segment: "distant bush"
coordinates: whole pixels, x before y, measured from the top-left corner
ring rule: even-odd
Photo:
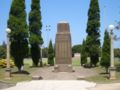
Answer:
[[[1,59],[0,62],[0,67],[5,68],[7,66],[6,59]],[[15,65],[13,60],[10,60],[10,66],[12,67],[16,66]]]
[[[0,59],[3,59],[4,58],[5,60],[6,56],[6,46],[4,45],[0,45]]]

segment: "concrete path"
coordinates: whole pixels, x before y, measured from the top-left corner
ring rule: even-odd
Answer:
[[[60,81],[56,80],[38,80],[40,81],[35,81],[25,82],[19,83],[15,86],[7,89],[2,89],[5,90],[88,90],[88,88],[96,87],[95,86],[96,84],[92,82],[83,81],[71,80],[58,80]]]
[[[120,90],[120,83],[103,84],[97,84],[95,83],[82,80],[81,81],[79,80],[39,80],[37,81],[23,82],[19,83],[15,86],[7,89],[1,89],[4,90]]]
[[[82,68],[83,67],[76,67],[72,68],[76,71],[74,72],[52,72],[53,69],[54,71],[54,67],[43,67],[45,68],[40,68],[37,70],[31,73],[31,76],[39,76],[43,77],[44,80],[75,80],[79,77],[88,77],[93,76],[97,74],[94,70]]]
[[[99,84],[89,90],[120,90],[120,83],[113,83],[109,84]]]

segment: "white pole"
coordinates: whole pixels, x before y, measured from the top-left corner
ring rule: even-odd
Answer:
[[[114,54],[113,41],[114,37],[112,29],[110,33],[111,37],[110,36],[111,40],[111,67],[114,67]]]
[[[6,30],[7,34],[7,52],[6,65],[7,63],[6,70],[6,78],[9,79],[10,79],[11,75],[10,60],[10,44],[9,35],[11,31],[8,27]]]

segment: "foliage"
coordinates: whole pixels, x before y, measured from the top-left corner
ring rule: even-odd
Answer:
[[[1,59],[0,62],[0,67],[5,68],[6,68],[7,65],[6,60],[7,59]],[[10,66],[13,67],[15,66],[14,62],[11,58],[10,60]]]
[[[119,48],[115,48],[117,49],[114,49],[114,53],[115,57],[119,57],[120,59],[120,49]]]
[[[34,66],[38,66],[39,61],[40,57],[40,52],[39,45],[38,44],[35,44],[31,45],[31,53]]]
[[[41,34],[41,30],[42,26],[41,17],[40,4],[40,0],[32,0],[31,9],[30,13],[29,14],[29,24],[30,38],[29,40],[31,45],[31,52],[33,63],[35,66],[38,66],[39,61],[40,57],[40,50],[39,45],[42,45],[43,44],[43,40]],[[40,65],[42,65],[42,61],[41,60]]]
[[[48,54],[48,64],[51,66],[55,65],[54,64],[54,51],[51,39],[49,43]]]
[[[5,59],[6,57],[6,44],[4,42],[1,46],[0,44],[0,59],[3,58]]]
[[[110,39],[109,34],[106,29],[104,36],[104,41],[102,49],[102,53],[101,62],[100,61],[101,66],[105,67],[106,69],[106,73],[108,73],[108,69],[110,65]]]
[[[47,48],[43,48],[42,51],[42,56],[43,58],[47,58],[48,54],[48,48],[46,47]]]
[[[91,65],[97,66],[96,65],[99,60],[99,58],[100,50],[99,52],[100,48],[99,50],[100,46],[100,13],[98,0],[91,0],[90,5],[90,7],[88,13],[88,18],[87,27],[86,31],[88,35],[87,34],[86,43],[86,49],[89,54],[91,61]]]
[[[85,40],[83,40],[83,42],[81,52],[81,65],[88,63],[87,62],[87,56],[86,47]]]
[[[13,56],[15,65],[17,66],[19,71],[21,71],[21,67],[25,64],[23,64],[23,59],[27,56],[28,52],[28,40],[27,42],[28,34],[28,29],[26,19],[25,4],[25,0],[13,0],[12,3],[9,16],[8,24],[8,28],[12,29],[11,30],[10,36],[11,46],[10,45],[11,49],[11,55]]]
[[[72,52],[75,53],[80,53],[81,51],[81,47],[83,46],[79,45],[74,45],[72,48]]]

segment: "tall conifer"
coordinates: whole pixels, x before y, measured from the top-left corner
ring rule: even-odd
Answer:
[[[49,43],[48,54],[48,64],[51,66],[55,65],[54,64],[54,51],[51,39]]]
[[[89,54],[91,61],[91,65],[97,66],[96,65],[99,60],[99,54],[100,50],[99,52],[100,48],[100,15],[99,4],[98,0],[90,0],[90,7],[88,13],[88,19],[86,33],[87,31],[87,36],[86,41],[87,51]]]
[[[12,0],[12,3],[9,16],[8,24],[8,28],[12,29],[11,30],[10,36],[11,46],[11,55],[13,56],[14,60],[16,66],[18,67],[19,71],[21,71],[21,67],[25,64],[23,64],[23,59],[27,56],[28,52],[28,39],[27,41],[28,35],[28,29],[26,19],[25,4],[25,0]]]
[[[43,40],[41,34],[41,30],[42,26],[41,17],[40,4],[40,0],[32,0],[31,9],[31,11],[29,15],[29,25],[30,37],[31,51],[31,52],[33,63],[35,66],[38,66],[39,61],[40,57],[40,48],[39,45],[40,47],[43,43]],[[42,65],[41,63],[40,65]],[[42,64],[42,61],[41,62]]]
[[[105,67],[106,71],[106,73],[108,73],[108,69],[110,65],[110,39],[109,34],[106,29],[104,36],[104,41],[102,49],[102,53],[101,62],[100,61],[101,66]]]

